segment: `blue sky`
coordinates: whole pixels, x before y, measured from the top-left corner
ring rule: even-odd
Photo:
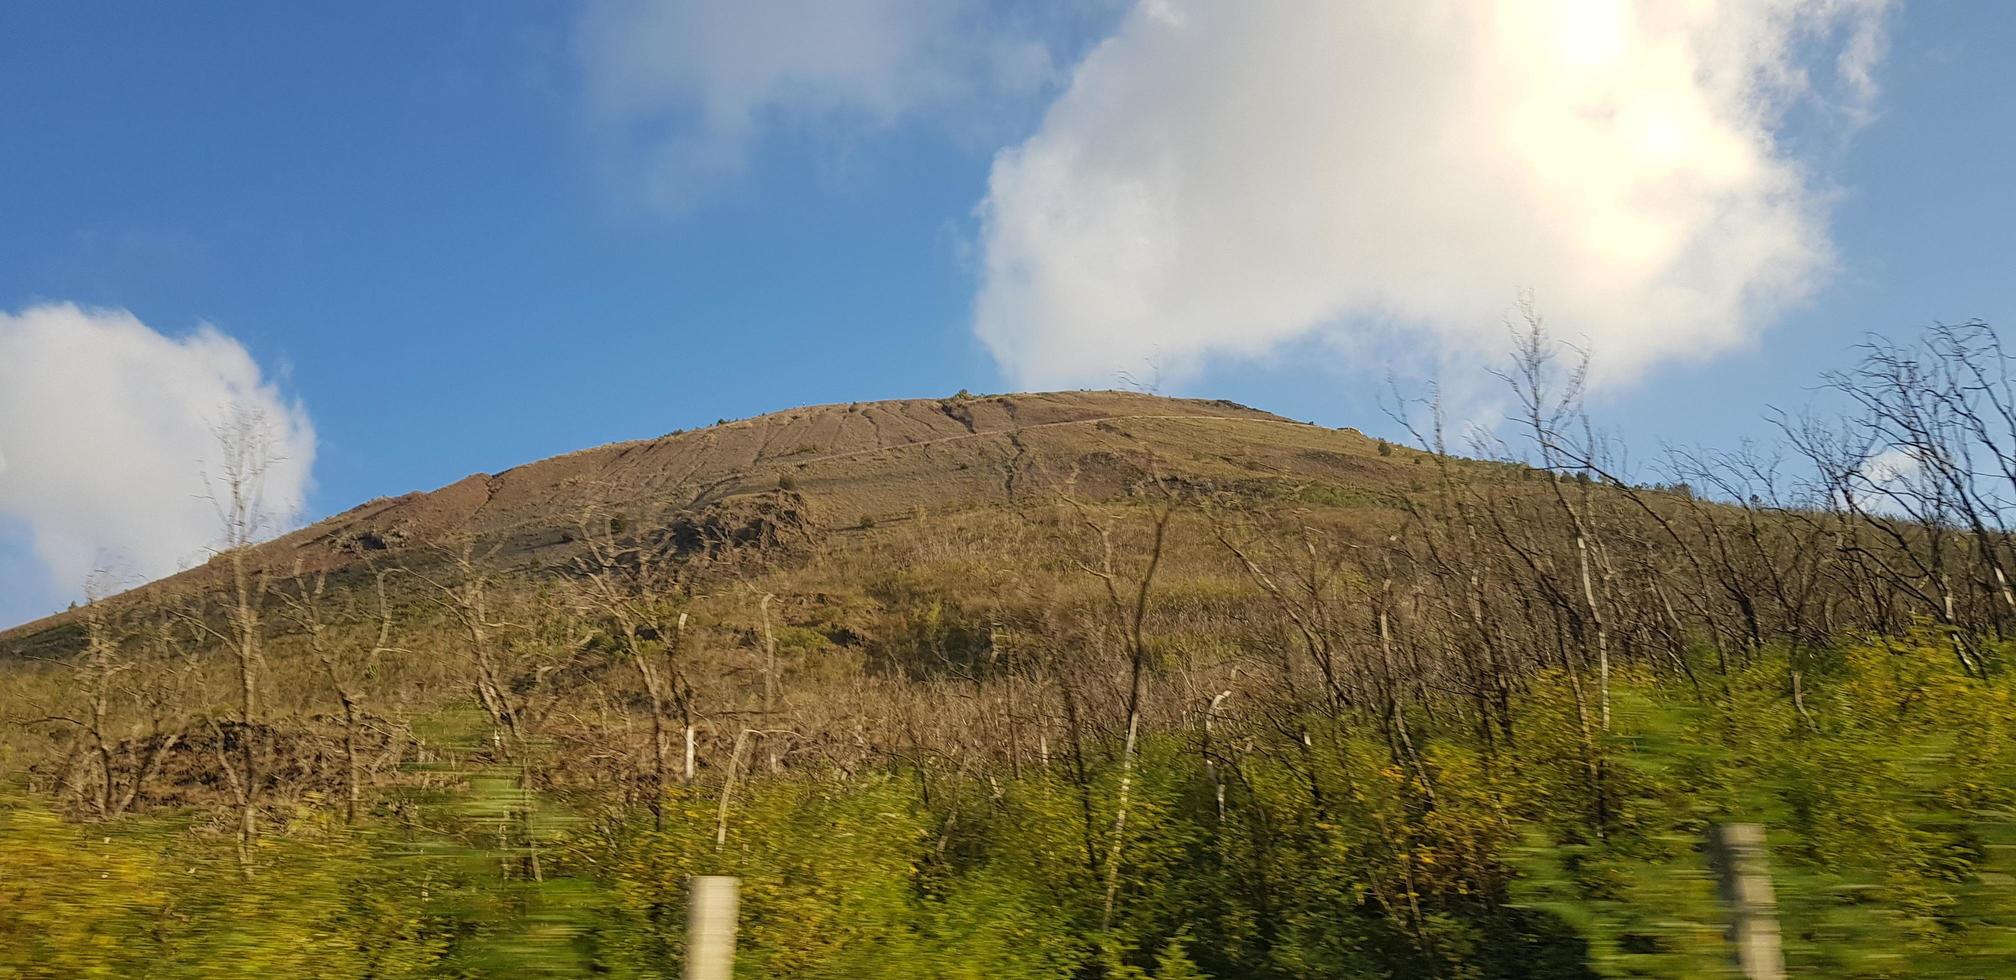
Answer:
[[[56,343],[0,345],[0,384],[165,391],[68,433],[63,407],[1,393],[0,623],[43,613],[78,593],[71,551],[127,545],[94,538],[107,510],[172,495],[155,527],[186,520],[188,488],[128,460],[120,439],[155,447],[211,391],[257,392],[302,415],[297,520],[586,446],[802,404],[1050,386],[1113,386],[1114,371],[1162,372],[1165,393],[1231,398],[1300,418],[1391,433],[1377,403],[1386,378],[1472,373],[1521,287],[1620,369],[1597,392],[1601,420],[1640,447],[1762,436],[1765,407],[1796,405],[1866,331],[1907,332],[1931,319],[2016,321],[2015,79],[2004,64],[2016,6],[1930,0],[1839,15],[1776,7],[1819,24],[1810,34],[1759,21],[1634,28],[1645,44],[1680,36],[1709,73],[1757,73],[1702,38],[1756,31],[1812,83],[1778,92],[1688,89],[1754,158],[1681,158],[1707,197],[1624,182],[1613,207],[1578,219],[1612,230],[1643,202],[1698,244],[1666,266],[1525,268],[1476,242],[1511,235],[1512,254],[1576,255],[1589,236],[1556,234],[1557,187],[1495,164],[1480,186],[1524,188],[1512,215],[1458,207],[1468,160],[1504,157],[1505,119],[1580,81],[1546,74],[1529,102],[1412,101],[1405,56],[1360,79],[1386,32],[1420,26],[1315,18],[1367,56],[1280,77],[1277,63],[1328,56],[1287,41],[1298,25],[1190,22],[1156,4],[1102,3],[1058,9],[859,0],[813,14],[789,4],[618,3],[583,9],[547,3],[290,5],[12,4],[0,9],[0,309],[18,333],[101,330],[112,310],[177,343],[206,323],[249,355],[258,374],[173,389],[137,354],[122,375]],[[1340,196],[1330,231],[1296,223],[1301,201],[1266,196],[1309,179],[1369,187],[1392,208]],[[1666,288],[1661,275],[1743,295],[1693,315],[1616,316]],[[1455,155],[1414,158],[1388,146],[1428,120]],[[40,443],[115,458],[66,476],[70,456],[24,449]],[[1478,58],[1499,70],[1520,41],[1500,31]],[[1473,49],[1433,37],[1419,48],[1444,63]],[[55,304],[76,304],[70,317],[19,318]],[[1748,249],[1757,259],[1732,271],[1721,257]],[[187,534],[149,553],[189,551]]]

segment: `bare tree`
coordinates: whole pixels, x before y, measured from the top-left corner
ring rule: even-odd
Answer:
[[[238,859],[245,875],[252,874],[252,851],[264,779],[260,764],[263,720],[261,677],[265,668],[261,618],[267,594],[267,570],[252,566],[250,551],[274,526],[274,517],[265,500],[265,483],[272,466],[281,461],[272,421],[260,409],[234,405],[212,431],[220,458],[203,475],[209,498],[218,517],[222,538],[218,553],[230,576],[225,630],[216,630],[198,610],[187,619],[230,649],[235,659],[238,695],[234,730],[228,733],[212,719],[211,724],[220,765],[235,798],[238,817]],[[229,759],[227,745],[236,746],[236,759]]]
[[[363,681],[381,657],[399,651],[390,643],[394,620],[385,582],[394,569],[373,569],[376,616],[374,639],[366,646],[346,645],[335,639],[326,609],[328,578],[326,570],[307,573],[298,561],[288,584],[280,593],[288,616],[305,637],[338,702],[341,713],[345,823],[357,823],[363,777],[361,750],[363,719],[361,702]]]
[[[1059,487],[1060,498],[1071,508],[1090,543],[1090,555],[1075,559],[1080,568],[1100,582],[1113,627],[1119,632],[1127,658],[1127,687],[1125,696],[1124,731],[1114,815],[1105,861],[1105,895],[1102,913],[1102,928],[1110,926],[1118,893],[1120,868],[1138,753],[1146,672],[1150,655],[1146,629],[1156,577],[1162,561],[1169,528],[1180,504],[1177,494],[1155,475],[1151,464],[1151,478],[1135,488],[1149,499],[1149,540],[1138,562],[1125,562],[1116,555],[1116,522],[1102,515],[1075,494],[1069,480]]]
[[[100,569],[87,581],[83,620],[86,646],[77,662],[57,661],[81,677],[82,713],[48,713],[32,721],[65,724],[77,733],[89,758],[83,778],[92,781],[86,800],[98,820],[113,820],[130,810],[182,736],[171,716],[182,700],[179,693],[137,677],[150,666],[174,678],[184,677],[163,658],[160,665],[147,665],[135,650],[141,638],[134,626],[118,619],[105,606],[107,575]],[[144,710],[152,725],[145,729],[131,715]]]
[[[1512,369],[1499,374],[1512,390],[1522,412],[1520,420],[1537,450],[1539,466],[1547,474],[1552,496],[1571,529],[1585,620],[1579,624],[1597,664],[1600,726],[1606,733],[1611,726],[1609,629],[1592,572],[1592,551],[1601,545],[1593,539],[1593,524],[1588,518],[1592,488],[1588,469],[1574,466],[1573,459],[1596,456],[1581,402],[1589,368],[1587,356],[1564,371],[1554,367],[1559,354],[1530,298],[1522,301],[1523,326],[1514,330],[1515,345]],[[1574,499],[1563,488],[1563,478],[1572,471],[1582,478]],[[1571,449],[1572,427],[1580,427],[1585,434],[1579,454]]]
[[[645,533],[623,534],[623,524],[590,506],[576,524],[586,550],[577,560],[573,598],[578,609],[595,616],[638,673],[651,711],[652,795],[649,804],[655,829],[664,829],[663,801],[671,781],[670,730],[676,725],[683,733],[685,754],[680,780],[689,784],[695,777],[697,723],[694,690],[681,665],[688,616],[681,608],[687,587],[687,568],[678,561],[675,544],[669,535]]]

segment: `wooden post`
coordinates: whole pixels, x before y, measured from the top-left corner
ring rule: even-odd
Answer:
[[[690,903],[686,956],[683,974],[684,980],[732,980],[739,900],[738,879],[731,876],[696,876],[690,880]]]
[[[1710,835],[1711,854],[1720,876],[1722,898],[1732,913],[1729,934],[1738,966],[1748,980],[1784,980],[1785,975],[1776,905],[1765,850],[1765,832],[1761,824],[1739,823],[1711,827]]]

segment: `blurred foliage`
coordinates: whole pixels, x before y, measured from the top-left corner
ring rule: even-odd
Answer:
[[[1788,965],[1795,976],[2016,976],[2016,709],[2008,679],[1964,677],[1943,634],[1924,633],[1766,657],[1726,678],[1702,667],[1703,689],[1621,673],[1614,685],[1612,731],[1589,734],[1567,677],[1540,677],[1520,695],[1513,740],[1419,718],[1420,764],[1400,764],[1376,725],[1340,718],[1300,718],[1306,738],[1216,748],[1208,764],[1196,733],[1161,732],[1144,740],[1132,794],[1118,892],[1108,921],[1104,865],[1119,772],[1109,762],[1081,787],[1064,767],[1014,780],[932,769],[853,777],[747,775],[724,807],[716,783],[673,789],[658,832],[645,817],[540,797],[513,768],[464,775],[457,790],[407,801],[403,818],[347,828],[311,811],[261,841],[249,877],[235,864],[231,843],[195,815],[143,815],[99,825],[63,822],[44,801],[20,793],[0,799],[0,977],[677,976],[684,945],[687,879],[701,873],[742,879],[738,977],[978,978],[1692,977],[1730,974],[1722,910],[1703,846],[1710,825],[1734,819],[1766,824]],[[1798,662],[1804,710],[1788,695]]]

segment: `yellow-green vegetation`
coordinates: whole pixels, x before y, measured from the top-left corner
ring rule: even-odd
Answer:
[[[375,819],[353,828],[318,819],[261,842],[256,870],[248,879],[231,860],[229,841],[165,816],[94,825],[64,822],[45,802],[15,795],[0,809],[0,970],[15,977],[674,976],[683,945],[685,880],[693,874],[736,874],[744,880],[740,977],[1715,976],[1727,962],[1715,887],[1701,851],[1711,822],[1759,818],[1770,827],[1788,964],[1797,976],[2004,976],[2016,970],[2016,739],[2011,685],[1965,677],[1940,636],[1929,631],[1817,653],[1804,726],[1784,711],[1781,659],[1764,658],[1703,697],[1678,684],[1629,675],[1614,685],[1615,723],[1596,756],[1606,771],[1607,817],[1596,816],[1573,707],[1563,678],[1538,678],[1519,705],[1518,740],[1490,750],[1457,732],[1436,732],[1421,745],[1433,805],[1375,735],[1308,718],[1309,751],[1299,757],[1246,756],[1213,772],[1198,736],[1165,732],[1141,749],[1119,913],[1102,928],[1101,834],[1089,834],[1078,787],[1044,774],[1003,781],[932,776],[928,803],[915,777],[754,776],[730,801],[724,823],[714,790],[673,789],[663,830],[609,813],[571,812],[563,800],[534,807],[539,827],[500,846],[500,825],[520,809],[509,775],[478,779],[449,797],[418,799],[406,823]],[[1096,746],[1092,827],[1111,820],[1114,745]],[[539,881],[526,872],[527,844],[540,852]]]

